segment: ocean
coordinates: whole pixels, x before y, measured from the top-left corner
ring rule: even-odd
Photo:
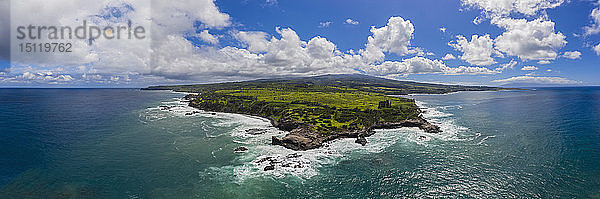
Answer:
[[[142,91],[138,89],[0,89],[0,198],[399,198],[447,197],[454,198],[600,198],[600,87],[580,87],[576,88],[541,88],[519,91],[479,92],[461,92],[442,95],[411,95],[423,109],[425,118],[441,127],[443,134],[427,134],[415,128],[380,130],[368,139],[366,147],[355,143],[353,138],[337,140],[320,149],[298,152],[270,145],[271,136],[286,134],[274,128],[265,119],[233,114],[204,112],[188,107],[179,99],[186,94],[166,91]],[[276,160],[275,170],[263,171],[268,163],[265,159]],[[248,152],[233,152],[239,146],[248,147]]]

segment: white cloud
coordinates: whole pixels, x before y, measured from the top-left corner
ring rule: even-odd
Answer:
[[[535,66],[524,66],[520,69],[524,71],[530,71],[539,69]]]
[[[450,54],[446,54],[443,58],[442,56],[442,60],[452,60],[457,58],[453,55],[451,54]]]
[[[239,32],[234,34],[237,40],[238,40],[244,43],[250,52],[257,53],[266,51],[267,49],[268,42],[266,38],[267,38],[267,34],[265,32],[255,31],[241,31]]]
[[[99,73],[131,73],[152,75],[158,66],[153,64],[161,54],[172,54],[169,49],[165,49],[166,52],[160,52],[150,46],[162,46],[164,42],[168,42],[169,36],[183,37],[183,33],[194,31],[198,21],[201,28],[221,28],[229,26],[231,22],[228,14],[220,12],[213,0],[195,0],[149,1],[134,0],[118,1],[81,1],[59,0],[50,2],[41,0],[23,0],[11,4],[13,26],[29,24],[78,27],[82,25],[82,20],[86,20],[88,26],[94,25],[101,27],[109,25],[114,26],[126,26],[130,19],[133,27],[140,26],[145,28],[147,35],[145,39],[116,39],[110,40],[102,38],[94,40],[92,46],[85,40],[73,39],[59,42],[68,42],[73,44],[72,52],[67,56],[61,53],[47,53],[34,56],[20,55],[13,57],[16,65],[32,65],[43,68],[59,65],[68,68],[75,68],[82,65],[88,65],[85,71],[76,71],[90,74]],[[202,39],[213,43],[217,40],[204,33],[197,35]],[[77,10],[77,12],[64,12],[64,10]],[[151,9],[151,6],[161,9]],[[118,15],[113,14],[116,9]],[[35,42],[46,42],[45,40]]]
[[[382,61],[385,56],[384,52],[394,53],[401,56],[411,53],[409,52],[410,41],[413,37],[414,27],[411,22],[400,17],[390,17],[386,26],[380,27],[381,28],[371,27],[370,31],[373,35],[368,37],[368,42],[366,45],[366,49],[361,53],[369,62]]]
[[[268,5],[276,5],[278,2],[278,0],[267,0],[264,2]]]
[[[446,75],[479,75],[488,74],[486,75],[492,74],[496,74],[500,72],[492,70],[484,67],[472,67],[460,66],[456,68],[448,68],[444,71]]]
[[[346,24],[357,25],[359,24],[359,22],[350,18],[346,19],[345,22]]]
[[[554,22],[546,20],[540,18],[532,21],[528,21],[525,19],[495,18],[491,22],[507,31],[495,39],[495,48],[500,51],[505,53],[510,56],[518,56],[520,59],[525,61],[530,60],[552,60],[556,59],[558,55],[557,50],[563,47],[567,43],[563,34],[559,32],[555,34],[554,26]]]
[[[600,7],[598,8],[593,9],[590,15],[590,18],[591,16],[593,22],[592,25],[585,27],[585,33],[586,35],[590,35],[600,33]]]
[[[462,0],[463,5],[470,6],[481,9],[485,13],[492,16],[505,16],[514,13],[518,13],[531,16],[539,13],[544,10],[557,7],[561,5],[565,0]]]
[[[202,30],[204,31],[200,32],[199,36],[202,40],[211,44],[217,44],[219,42],[218,38],[208,32],[208,30]]]
[[[293,29],[287,28],[276,28],[276,34],[272,35],[258,31],[238,31],[230,26],[231,22],[228,14],[220,12],[212,0],[187,2],[183,0],[174,0],[153,5],[165,9],[153,9],[150,15],[150,5],[145,1],[132,0],[131,6],[135,9],[116,22],[108,21],[113,19],[95,19],[94,24],[103,24],[108,23],[123,24],[123,20],[130,19],[137,25],[152,26],[151,38],[143,42],[122,40],[116,41],[96,40],[92,46],[83,41],[77,41],[78,52],[67,56],[48,55],[49,57],[37,60],[28,60],[34,63],[25,63],[13,69],[14,74],[20,74],[21,78],[11,77],[7,79],[24,81],[67,82],[79,81],[110,82],[125,82],[137,78],[145,80],[173,82],[193,80],[212,81],[227,79],[241,80],[262,77],[343,73],[355,73],[357,68],[372,74],[398,75],[430,73],[451,75],[460,74],[492,74],[497,72],[481,67],[448,67],[440,60],[433,60],[419,56],[397,61],[385,61],[385,53],[394,53],[401,56],[412,54],[434,55],[420,48],[410,46],[415,28],[411,22],[400,17],[390,17],[385,27],[371,27],[371,34],[364,49],[350,50],[345,53],[340,52],[334,43],[320,36],[302,41]],[[23,14],[44,6],[39,16],[20,15],[26,19],[19,22],[38,24],[60,24],[76,26],[80,24],[75,20],[95,15],[106,6],[105,2],[85,2],[71,6],[68,2],[50,3],[39,0],[23,0],[15,6],[22,6]],[[241,46],[228,46],[222,47],[211,45],[198,46],[186,39],[186,35],[198,29],[202,30],[197,36],[207,43],[218,44],[220,36],[212,34],[215,30],[229,28],[228,32]],[[74,10],[82,8],[80,13],[68,13],[63,15],[61,4],[68,5]],[[35,63],[58,63],[62,69],[53,68]],[[45,70],[54,70],[57,74],[36,73]]]
[[[227,46],[223,48],[197,48],[188,41],[181,37],[171,36],[169,42],[165,42],[165,46],[160,46],[158,50],[169,49],[171,54],[165,54],[159,57],[158,67],[154,71],[157,75],[174,78],[184,78],[207,77],[211,78],[224,76],[229,77],[251,78],[290,75],[307,75],[316,74],[349,73],[357,72],[350,68],[365,65],[359,55],[350,55],[339,52],[333,43],[322,37],[315,37],[307,42],[300,39],[296,32],[289,28],[275,28],[280,37],[273,37],[267,39],[267,33],[257,32],[238,32],[234,35],[247,45],[248,49]]]
[[[564,52],[562,56],[563,57],[570,59],[579,59],[581,55],[581,53],[577,51],[566,51],[568,52]]]
[[[455,41],[448,43],[448,45],[461,52],[463,52],[463,55],[459,57],[472,65],[483,66],[494,64],[497,62],[492,58],[492,54],[501,54],[492,48],[494,43],[489,35],[480,36],[476,35],[472,35],[470,42],[463,36],[459,35]]]
[[[320,28],[325,28],[329,27],[332,23],[331,21],[327,21],[323,22],[320,22],[319,25]]]
[[[440,31],[444,33],[446,32],[447,28],[443,27],[442,27],[438,29],[440,30]]]
[[[334,57],[336,54],[336,45],[325,38],[323,38],[319,36],[312,38],[308,43],[306,49],[308,53],[312,58],[321,59],[325,59]]]
[[[495,71],[500,71],[500,72],[505,70],[507,69],[511,69],[515,67],[513,66],[517,66],[515,65],[519,63],[518,62],[514,60],[512,60],[508,63],[502,64],[502,67],[496,68]]]
[[[536,63],[540,64],[550,64],[551,62],[547,60],[541,60]]]
[[[216,0],[172,0],[168,1],[153,1],[152,6],[157,9],[152,10],[152,14],[155,18],[157,16],[165,19],[178,20],[178,22],[174,21],[170,23],[176,23],[180,22],[184,23],[188,23],[192,20],[198,20],[208,27],[225,27],[231,24],[229,15],[220,11],[214,2]]]
[[[386,61],[378,65],[374,65],[366,70],[369,74],[370,73],[383,76],[387,75],[402,74],[412,74],[435,73],[442,73],[447,66],[440,60],[432,60],[422,57],[412,57],[414,58],[405,59],[401,61]]]
[[[545,77],[525,76],[517,76],[509,78],[499,80],[495,80],[492,82],[505,83],[503,84],[512,83],[524,83],[545,84],[559,84],[563,85],[572,84],[579,84],[583,83],[581,81],[577,81],[571,80],[561,77]]]
[[[596,54],[600,56],[600,44],[596,45],[593,49],[594,50]]]
[[[73,80],[75,79],[71,76],[67,74],[54,74],[51,72],[41,73],[24,72],[23,74],[13,77],[12,80],[22,81],[27,82],[47,83],[51,83],[68,82]]]
[[[412,57],[414,58],[405,59],[401,61],[386,61],[378,65],[374,65],[364,70],[368,73],[383,76],[389,75],[404,74],[428,74],[434,73],[434,74],[457,75],[471,75],[490,74],[494,74],[498,72],[482,67],[469,67],[461,66],[454,68],[449,67],[440,60],[432,60],[427,58],[421,57]]]

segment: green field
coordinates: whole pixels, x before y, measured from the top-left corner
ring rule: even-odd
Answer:
[[[413,100],[399,97],[392,97],[377,93],[366,92],[353,89],[318,86],[313,85],[300,87],[288,86],[276,86],[261,88],[211,91],[202,93],[195,99],[194,106],[201,109],[224,112],[241,113],[271,118],[278,120],[284,118],[309,124],[316,130],[323,133],[336,131],[359,130],[370,126],[376,122],[391,122],[414,118],[419,116],[419,111]]]

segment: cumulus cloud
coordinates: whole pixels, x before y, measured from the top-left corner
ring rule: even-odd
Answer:
[[[39,0],[24,0],[15,5],[21,8],[20,13],[31,13],[31,9],[45,7],[39,16],[24,15],[20,22],[24,23],[78,26],[80,19],[89,19],[91,24],[100,25],[122,25],[131,19],[134,24],[152,28],[149,39],[144,41],[128,40],[109,41],[105,40],[95,40],[91,46],[85,41],[77,41],[77,52],[66,56],[48,55],[37,60],[26,60],[12,71],[20,75],[2,79],[11,81],[82,82],[127,82],[134,79],[165,82],[198,80],[207,81],[228,80],[239,80],[277,76],[346,73],[355,73],[359,70],[375,75],[398,75],[431,73],[447,75],[470,74],[493,74],[499,72],[483,67],[449,67],[440,60],[433,60],[421,56],[434,54],[410,45],[415,28],[411,22],[400,17],[391,17],[384,27],[371,27],[371,33],[363,49],[350,50],[345,53],[338,50],[335,44],[326,38],[318,36],[303,41],[292,28],[275,28],[277,34],[271,35],[261,31],[241,31],[231,27],[231,20],[228,14],[220,12],[212,0],[193,1],[177,0],[165,2],[161,1],[152,6],[165,9],[153,9],[150,14],[150,5],[145,1],[130,0],[125,3],[88,2],[72,5],[73,9],[81,8],[82,12],[63,14],[61,4],[68,4],[64,2],[55,4]],[[195,36],[208,44],[217,44],[222,36],[211,34],[217,31],[225,32],[235,40],[233,45],[222,47],[215,45],[196,45],[185,36],[200,30]],[[393,53],[402,56],[417,54],[417,56],[399,61],[385,61],[386,53]],[[36,71],[52,70],[57,64],[62,67],[57,74],[48,74]],[[117,9],[123,13],[118,16],[110,14],[111,9]],[[39,65],[44,63],[52,63],[56,65]]]
[[[207,77],[222,76],[248,78],[290,75],[328,74],[335,73],[350,73],[355,72],[350,66],[357,66],[364,65],[360,56],[344,54],[337,50],[335,44],[322,37],[315,37],[307,42],[300,39],[294,30],[287,28],[276,28],[278,37],[273,36],[269,38],[265,32],[239,32],[235,34],[247,47],[247,49],[228,46],[221,48],[197,48],[188,41],[180,37],[170,36],[171,41],[165,42],[165,46],[159,48],[170,49],[171,54],[159,55],[160,60],[155,71],[161,75],[173,78],[189,78],[201,76]]]
[[[405,59],[401,61],[386,61],[378,65],[373,65],[365,70],[366,72],[382,76],[388,75],[401,74],[421,74],[432,73],[450,75],[471,75],[490,74],[494,74],[498,72],[482,67],[470,67],[460,66],[455,68],[449,67],[440,60],[432,60],[427,58],[421,57],[412,57],[414,58]]]
[[[485,13],[492,16],[505,16],[510,14],[517,13],[531,16],[538,14],[542,11],[548,9],[557,7],[564,3],[564,0],[462,0],[463,5],[469,6],[481,9]]]
[[[442,60],[452,60],[457,58],[453,55],[451,54],[450,54],[446,54],[443,58],[442,56]]]
[[[336,53],[336,45],[325,38],[323,38],[319,36],[312,38],[308,43],[306,48],[309,55],[314,58],[321,59],[325,59],[334,57]]]
[[[51,72],[40,72],[36,73],[28,72],[24,72],[23,74],[13,77],[2,80],[5,81],[12,81],[31,82],[40,83],[55,84],[68,82],[74,80],[74,79],[71,75],[65,74],[54,74]]]
[[[345,22],[346,24],[357,25],[359,24],[359,22],[350,18],[346,19]]]
[[[208,30],[202,30],[204,31],[200,32],[199,37],[204,41],[211,44],[217,44],[219,42],[218,38],[208,32]]]
[[[498,36],[495,40],[495,48],[500,51],[510,56],[517,56],[524,61],[531,60],[553,60],[557,58],[559,49],[566,45],[565,36],[560,32],[555,33],[554,26],[554,22],[540,18],[535,20],[529,21],[525,19],[497,18],[492,20],[492,23],[506,30],[502,35]]]
[[[536,63],[540,64],[550,64],[551,62],[547,60],[541,60]]]
[[[524,66],[520,69],[524,71],[530,71],[539,69],[535,66]]]
[[[400,74],[409,74],[438,73],[442,73],[447,66],[440,60],[433,60],[422,57],[412,57],[414,58],[405,59],[401,61],[386,61],[378,65],[374,65],[366,70],[369,73],[375,74],[383,76],[387,75]]]
[[[172,20],[168,24],[179,24],[181,28],[190,26],[194,20],[199,20],[204,25],[211,28],[220,27],[225,27],[231,25],[230,17],[228,14],[221,12],[214,2],[216,0],[172,0],[168,1],[152,1],[152,6],[158,9],[152,9],[152,17],[160,17],[161,22],[167,23],[163,20]],[[171,25],[170,29],[176,26]]]
[[[581,55],[581,53],[577,51],[566,51],[568,52],[564,52],[562,56],[563,57],[570,59],[579,59]]]
[[[461,35],[457,36],[457,40],[450,42],[448,45],[461,52],[463,52],[463,55],[459,57],[472,65],[483,66],[494,64],[497,62],[491,57],[493,53],[494,54],[501,54],[493,48],[494,43],[488,34],[483,36],[473,35],[470,42],[465,37]]]
[[[580,84],[583,82],[579,81],[571,80],[561,77],[547,77],[525,76],[516,76],[510,78],[498,80],[494,80],[493,82],[501,83],[505,84],[512,83],[523,83],[544,84],[558,84],[563,85],[576,84]]]
[[[365,58],[370,62],[378,61],[382,61],[385,56],[384,52],[394,53],[401,56],[411,53],[409,49],[411,39],[412,39],[414,31],[414,26],[409,20],[405,20],[401,17],[390,17],[386,26],[385,26],[379,28],[371,27],[372,36],[368,36],[368,42],[365,49],[362,53]]]
[[[596,45],[593,49],[594,50],[596,54],[600,56],[600,44]]]
[[[267,38],[268,35],[264,32],[258,31],[241,31],[234,34],[234,35],[237,39],[245,44],[249,51],[254,53],[263,52],[267,50],[268,41]]]
[[[591,16],[593,22],[591,25],[584,28],[585,29],[585,33],[586,35],[590,35],[600,33],[600,7],[598,8],[593,9],[590,15],[590,18]]]
[[[487,68],[483,67],[474,67],[458,66],[460,67],[452,68],[448,68],[443,72],[447,75],[487,75],[500,73],[499,71],[491,70]]]
[[[88,26],[111,27],[127,26],[130,20],[133,27],[140,26],[146,28],[146,39],[95,39],[91,44],[86,40],[74,39],[60,42],[68,42],[73,44],[72,51],[69,56],[59,53],[48,53],[31,56],[24,54],[18,54],[12,59],[15,65],[34,65],[40,67],[49,67],[59,65],[66,68],[87,65],[87,73],[132,73],[152,75],[156,69],[155,58],[160,57],[153,55],[170,54],[170,52],[161,52],[154,46],[162,46],[164,42],[169,41],[169,36],[183,37],[184,33],[195,31],[195,24],[200,24],[200,28],[223,28],[231,24],[229,15],[219,11],[213,0],[203,0],[193,1],[189,0],[155,1],[128,0],[124,1],[100,1],[96,2],[61,0],[51,2],[39,0],[23,0],[11,4],[12,12],[14,16],[12,21],[14,26],[31,24],[38,25],[67,26],[74,27],[81,26],[84,19]],[[197,35],[201,39],[209,43],[214,43],[219,41],[206,30]],[[76,10],[79,12],[64,12],[64,10]],[[151,6],[159,9],[151,10]],[[35,42],[48,42],[44,40]],[[12,52],[18,52],[14,48]],[[17,29],[13,26],[12,31]]]

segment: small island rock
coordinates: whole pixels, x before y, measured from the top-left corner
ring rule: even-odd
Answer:
[[[234,152],[244,152],[248,150],[249,149],[243,146],[241,146],[236,148],[235,147]]]
[[[265,171],[273,170],[276,168],[272,165],[269,165],[265,167],[264,170]]]

